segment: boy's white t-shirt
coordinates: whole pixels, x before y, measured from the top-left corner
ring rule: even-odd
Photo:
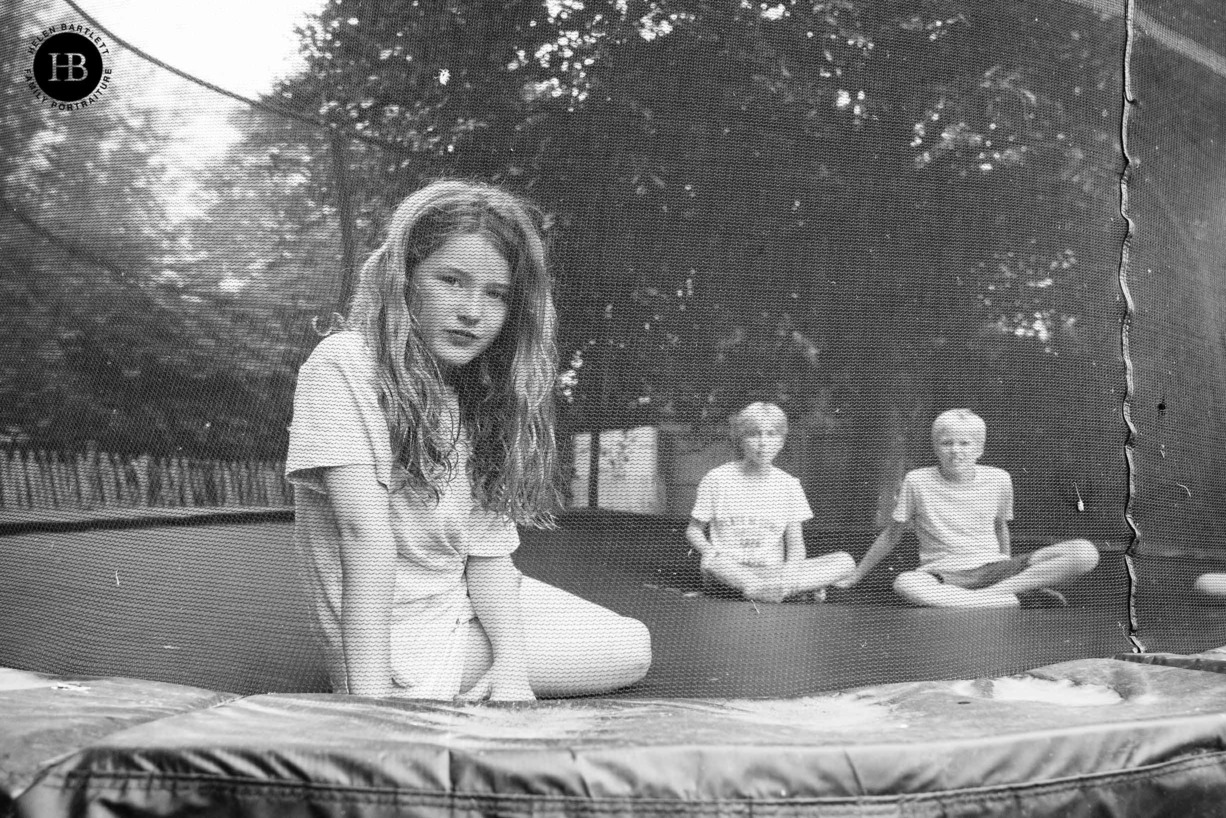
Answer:
[[[788,524],[808,520],[814,516],[799,482],[795,477],[776,467],[770,465],[765,475],[746,475],[738,461],[715,467],[703,477],[698,487],[692,517],[709,525],[709,539],[718,552],[746,565],[775,565],[783,562],[786,554],[783,536]]]
[[[1013,489],[1010,475],[1003,469],[976,464],[974,479],[966,482],[952,482],[944,478],[936,465],[909,471],[904,478],[893,514],[894,521],[912,524],[919,542],[920,570],[931,572],[966,570],[1007,558],[1001,551],[995,525],[998,520],[1008,521],[1013,519]]]
[[[346,672],[340,632],[341,598],[340,531],[322,482],[323,468],[347,465],[373,465],[380,485],[389,489],[387,499],[396,551],[392,620],[392,660],[394,680],[412,695],[448,696],[459,693],[455,651],[460,627],[475,618],[467,593],[465,567],[468,556],[505,556],[516,550],[520,539],[512,521],[481,508],[472,497],[464,447],[460,446],[453,478],[436,506],[428,493],[407,487],[403,470],[394,461],[386,418],[379,405],[375,357],[358,333],[345,330],[322,339],[298,373],[285,476],[295,487],[295,543],[302,560],[334,690],[346,693]]]

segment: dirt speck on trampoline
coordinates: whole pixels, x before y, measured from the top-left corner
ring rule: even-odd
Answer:
[[[1107,686],[1095,684],[1081,684],[1068,679],[1051,680],[1028,676],[1015,676],[990,679],[959,681],[951,684],[951,690],[955,695],[1005,701],[1037,702],[1074,707],[1085,707],[1115,705],[1124,701],[1123,697],[1116,691]]]
[[[479,705],[465,705],[449,711],[418,714],[417,719],[427,722],[430,727],[444,731],[452,736],[482,741],[517,740],[568,739],[591,734],[598,731],[601,718],[608,715],[595,708],[564,706],[536,707],[494,707]]]
[[[448,740],[483,742],[590,739],[603,733],[610,724],[618,724],[623,732],[629,722],[639,725],[633,731],[643,743],[664,744],[676,738],[676,731],[697,730],[737,736],[761,727],[769,731],[787,727],[792,731],[829,733],[892,725],[896,720],[889,705],[872,698],[854,695],[827,695],[789,699],[760,700],[750,699],[653,701],[633,704],[574,704],[524,707],[456,706],[452,709],[415,714],[415,721],[425,728],[444,732]]]
[[[874,699],[853,695],[828,695],[790,699],[755,700],[751,699],[727,700],[721,710],[723,716],[756,724],[766,724],[804,729],[813,728],[826,732],[848,729],[858,729],[869,726],[880,726],[893,721],[891,707]]]

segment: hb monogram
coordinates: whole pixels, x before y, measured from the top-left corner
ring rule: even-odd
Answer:
[[[88,78],[89,74],[85,55],[81,53],[48,53],[51,63],[51,74],[48,81],[82,81]],[[61,78],[60,74],[62,68],[67,72],[67,77]],[[60,57],[67,58],[61,61]]]

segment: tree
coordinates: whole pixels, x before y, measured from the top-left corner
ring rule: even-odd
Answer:
[[[577,367],[567,374],[568,423],[596,428],[669,418],[689,422],[717,419],[752,396],[780,400],[792,414],[836,427],[851,452],[843,483],[858,475],[850,493],[872,498],[921,448],[935,407],[968,402],[1014,429],[1008,450],[1039,466],[1057,447],[1031,445],[1051,417],[1068,413],[1066,394],[1081,394],[1079,435],[1094,451],[1105,493],[1118,489],[1123,469],[1106,459],[1119,434],[1114,254],[1123,231],[1115,203],[1118,24],[1071,7],[1025,3],[1006,8],[950,1],[741,4],[683,1],[522,3],[410,2],[389,5],[335,0],[306,33],[308,73],[283,87],[279,98],[363,138],[352,144],[370,242],[396,200],[438,171],[494,178],[529,192],[549,209],[554,230],[564,348]]]
[[[259,308],[240,305],[219,286],[227,274],[225,264],[192,266],[179,221],[164,192],[182,183],[167,164],[166,149],[172,141],[172,123],[136,98],[117,95],[85,109],[34,117],[27,115],[30,100],[5,97],[5,122],[23,125],[4,161],[4,245],[3,313],[10,340],[27,354],[6,356],[0,364],[0,422],[10,437],[44,447],[75,447],[92,440],[107,449],[230,457],[282,453],[288,416],[288,377],[297,360],[286,360],[286,349],[300,350],[299,338],[286,343]],[[140,87],[140,71],[153,85],[152,69],[134,63],[121,67],[129,81]]]

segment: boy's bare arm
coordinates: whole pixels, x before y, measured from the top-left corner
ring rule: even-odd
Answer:
[[[800,561],[806,559],[806,553],[801,522],[792,522],[787,525],[784,535],[786,561]]]
[[[703,554],[712,549],[712,545],[705,532],[705,524],[695,518],[691,518],[690,522],[686,530],[686,538],[689,543],[699,554]]]
[[[848,577],[836,584],[840,587],[850,587],[856,584],[866,576],[883,558],[893,551],[898,544],[905,528],[905,524],[897,521],[891,520],[889,524],[881,531],[868,551],[852,573]]]
[[[996,522],[996,532],[1002,554],[1007,557],[1011,557],[1011,538],[1008,521],[999,518]]]

